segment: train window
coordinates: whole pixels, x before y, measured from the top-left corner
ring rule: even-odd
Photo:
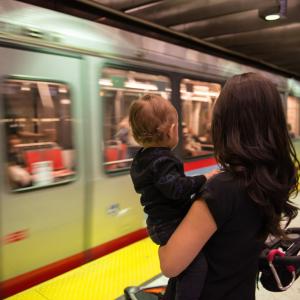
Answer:
[[[66,84],[51,82],[36,81],[28,80],[6,79],[2,84],[2,90],[4,113],[4,118],[7,155],[7,163],[6,165],[10,189],[19,191],[38,187],[47,186],[71,180],[75,177],[74,152],[72,133],[72,129],[71,100],[69,88]]]
[[[211,138],[211,134],[210,130],[211,124],[212,107],[221,90],[221,85],[219,84],[187,79],[183,79],[180,85],[180,89],[182,112],[182,131],[183,141],[182,145],[183,154],[185,158],[210,154],[213,152],[213,148]]]
[[[295,97],[289,96],[287,99],[287,122],[289,133],[292,139],[300,136],[300,130],[299,126],[300,122],[300,106],[299,99]]]
[[[160,95],[166,99],[170,99],[171,90],[170,86],[170,82],[168,78],[164,76],[143,73],[130,70],[124,70],[106,67],[103,71],[99,82],[101,99],[104,107],[103,122],[103,126],[104,167],[106,171],[113,172],[123,170],[128,168],[135,153],[140,147],[135,141],[130,131],[128,119],[129,107],[132,102],[147,93],[152,93]]]

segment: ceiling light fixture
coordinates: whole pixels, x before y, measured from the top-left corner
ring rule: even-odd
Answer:
[[[272,6],[265,7],[261,9],[259,9],[259,17],[265,20],[266,21],[273,21],[286,17],[287,13],[287,0],[276,0],[275,2],[274,0],[274,5]]]

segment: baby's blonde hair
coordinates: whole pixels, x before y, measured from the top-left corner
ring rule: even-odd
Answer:
[[[166,141],[167,139],[167,134],[172,125],[177,121],[177,112],[173,105],[169,101],[158,95],[152,94],[146,94],[136,101],[131,104],[129,112],[129,120],[130,126],[132,130],[133,136],[137,143],[141,145],[141,146],[158,145]]]

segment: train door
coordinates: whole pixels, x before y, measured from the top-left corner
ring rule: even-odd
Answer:
[[[82,123],[80,103],[81,97],[81,58],[10,48],[0,47],[1,65],[1,126],[0,130],[1,148],[1,188],[0,192],[1,206],[1,238],[3,242],[1,261],[1,280],[10,286],[23,284],[28,276],[32,280],[55,273],[54,264],[61,271],[68,269],[70,263],[74,267],[84,249],[84,180],[82,173],[84,166],[82,156],[83,151],[81,137]]]
[[[146,236],[145,225],[145,215],[140,204],[139,197],[134,190],[129,174],[129,169],[133,157],[140,147],[135,141],[130,130],[128,117],[130,104],[146,93],[154,93],[170,100],[171,90],[171,81],[169,76],[161,72],[151,72],[146,69],[114,64],[102,64],[95,60],[93,77],[97,78],[97,96],[94,102],[95,108],[92,113],[97,112],[98,117],[91,118],[98,121],[93,128],[100,128],[94,131],[94,148],[95,158],[93,166],[94,170],[91,221],[91,240],[92,256],[96,257],[120,247],[133,242],[138,239]]]

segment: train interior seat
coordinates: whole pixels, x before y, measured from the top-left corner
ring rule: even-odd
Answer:
[[[107,170],[114,170],[123,165],[122,162],[119,162],[112,164],[110,162],[118,161],[126,159],[127,155],[127,145],[117,140],[109,140],[105,142],[104,153],[104,158],[106,163],[105,168]]]
[[[127,163],[121,161],[127,159],[128,148],[127,144],[112,140],[107,142],[104,150],[104,154],[105,162],[108,163],[116,161],[118,161],[117,163],[111,164],[107,164],[105,167],[106,170],[114,170],[118,168],[123,168],[121,167],[127,166]]]
[[[41,155],[39,150],[29,150],[31,151],[27,151],[24,153],[24,157],[28,172],[31,173],[32,173],[33,169],[32,167],[34,163],[42,161]]]
[[[109,146],[105,148],[104,153],[105,158],[105,162],[108,162],[117,161],[119,157],[119,147],[117,146]],[[117,164],[110,164],[105,166],[106,170],[113,170],[117,168]]]
[[[33,173],[34,163],[46,161],[51,161],[53,170],[52,172],[54,177],[58,177],[71,175],[75,173],[74,172],[68,168],[65,167],[63,160],[62,149],[58,148],[52,148],[48,149],[41,149],[25,151],[24,156],[25,156],[25,160],[28,172],[32,174]]]
[[[48,161],[52,161],[53,165],[53,170],[61,170],[65,168],[63,164],[62,154],[62,150],[58,148],[53,148],[55,149],[48,149],[43,151],[43,160]]]
[[[127,153],[128,149],[127,148],[127,144],[123,143],[120,145],[120,159],[122,160],[127,158]]]

